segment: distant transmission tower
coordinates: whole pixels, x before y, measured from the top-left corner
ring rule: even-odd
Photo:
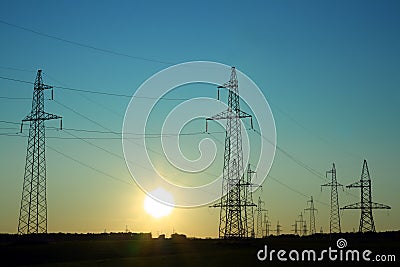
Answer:
[[[257,237],[262,238],[263,236],[263,214],[264,210],[266,212],[267,210],[262,207],[265,202],[261,200],[261,199],[260,195],[258,199],[257,210]]]
[[[298,230],[298,226],[301,226],[300,227],[300,231],[301,235],[305,236],[306,234],[307,236],[307,228],[306,221],[304,220],[302,212],[301,212],[299,216],[299,220],[295,221],[295,235]],[[298,222],[298,225],[297,224]]]
[[[249,164],[248,163],[247,171],[247,175],[246,180],[242,185],[244,192],[245,196],[244,200],[245,210],[245,220],[246,224],[245,226],[246,230],[245,233],[245,237],[249,237],[253,238],[255,237],[254,220],[254,207],[256,206],[253,202],[253,192],[252,187],[258,185],[253,184],[252,181],[252,175],[256,173],[256,172],[251,169],[251,165]]]
[[[252,116],[240,110],[240,100],[238,88],[238,82],[235,67],[231,67],[231,74],[230,79],[227,83],[217,88],[224,88],[228,89],[228,109],[210,118],[206,118],[206,131],[208,120],[219,120],[226,119],[226,129],[223,174],[222,197],[220,203],[211,207],[220,207],[219,238],[229,239],[232,238],[245,238],[247,233],[246,226],[245,210],[248,205],[255,205],[246,203],[246,191],[242,186],[245,182],[243,164],[242,138],[241,129],[241,118],[250,118]]]
[[[298,227],[297,229],[298,222],[296,219],[294,223],[292,226],[294,227],[293,230],[294,235],[298,235]]]
[[[317,211],[317,209],[315,209],[314,204],[313,197],[311,196],[310,200],[306,202],[309,203],[309,207],[304,210],[310,212],[310,235],[312,235],[316,233],[315,218],[315,211]]]
[[[368,168],[367,162],[368,161],[364,160],[361,177],[360,181],[358,181],[345,187],[350,188],[361,188],[361,202],[345,206],[341,209],[361,209],[361,215],[359,228],[359,232],[376,232],[375,228],[373,216],[372,209],[391,209],[391,207],[387,205],[372,202],[371,182],[370,175]]]
[[[270,234],[270,230],[271,224],[268,218],[268,215],[266,211],[264,214],[265,233],[265,237],[268,237]]]
[[[23,123],[29,121],[30,125],[24,178],[18,228],[18,234],[47,233],[47,211],[46,188],[46,171],[45,148],[45,127],[44,120],[61,119],[61,117],[56,115],[51,114],[44,111],[44,91],[53,87],[43,84],[41,75],[42,71],[38,70],[34,86],[32,105],[31,113],[22,120],[21,129],[22,130]]]
[[[281,232],[281,227],[282,227],[279,222],[279,220],[277,221],[276,230],[276,235],[279,236]]]
[[[321,185],[321,191],[323,186],[327,186],[331,187],[331,199],[330,218],[330,233],[341,233],[340,215],[339,210],[338,190],[337,189],[338,186],[344,186],[337,182],[336,173],[335,163],[333,163],[332,169],[326,172],[326,175],[331,174],[331,182],[323,185]]]

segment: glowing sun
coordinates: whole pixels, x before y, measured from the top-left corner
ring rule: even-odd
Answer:
[[[158,201],[157,201],[147,194],[144,201],[144,208],[146,212],[155,218],[160,218],[169,215],[172,211],[173,207],[162,203]],[[172,204],[172,201],[168,201],[173,199],[172,198],[172,197],[169,193],[162,189],[157,189],[149,193],[152,195],[159,198],[169,200],[167,201]]]

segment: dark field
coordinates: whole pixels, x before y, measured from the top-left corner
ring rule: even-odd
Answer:
[[[225,241],[216,239],[187,239],[183,238],[169,239],[152,239],[146,236],[123,234],[53,234],[30,236],[0,235],[0,266],[28,265],[51,266],[307,266],[311,265],[322,266],[321,262],[307,261],[293,261],[289,259],[285,262],[279,261],[275,253],[272,262],[268,259],[264,261],[257,260],[257,252],[268,244],[268,251],[284,249],[288,252],[293,249],[300,251],[307,249],[315,249],[318,258],[321,251],[330,247],[337,249],[336,241],[340,238],[345,238],[347,242],[347,247],[343,248],[344,253],[348,250],[357,250],[361,253],[367,249],[373,253],[368,257],[372,259],[377,255],[395,255],[396,261],[400,260],[398,251],[400,236],[400,232],[388,232],[375,234],[343,234],[330,236],[326,235],[316,235],[311,237],[283,236],[240,241],[236,240]],[[342,265],[355,266],[365,265],[372,266],[394,266],[396,262],[366,262],[361,259],[358,263],[354,261],[330,261],[327,254],[323,261],[323,265],[336,266]]]

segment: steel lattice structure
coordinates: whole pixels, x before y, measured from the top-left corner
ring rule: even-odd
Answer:
[[[270,233],[271,222],[269,221],[268,214],[266,211],[264,214],[265,233],[265,237],[267,237],[271,234]]]
[[[376,232],[375,227],[372,210],[375,209],[391,209],[391,207],[387,205],[372,202],[371,181],[370,174],[368,169],[368,165],[366,160],[364,160],[363,165],[362,172],[360,180],[350,185],[346,186],[348,188],[361,188],[361,202],[356,203],[342,207],[341,209],[361,209],[361,215],[359,228],[359,232]]]
[[[304,220],[302,212],[301,212],[299,216],[299,220],[296,220],[295,223],[295,230],[294,228],[295,234],[298,234],[298,230],[300,233],[300,235],[304,236],[307,235],[307,229],[306,220]]]
[[[46,187],[46,170],[45,147],[45,129],[44,120],[60,119],[62,117],[44,112],[44,91],[53,87],[43,84],[42,71],[38,70],[36,79],[34,85],[32,105],[31,113],[22,120],[21,131],[24,122],[30,122],[30,124],[24,178],[18,228],[18,234],[47,233],[47,210]]]
[[[304,210],[310,212],[310,235],[312,235],[316,233],[315,218],[315,211],[317,211],[317,209],[315,209],[314,204],[313,197],[311,196],[310,200],[307,201],[308,204],[309,202],[309,207]]]
[[[276,230],[276,235],[279,236],[281,232],[282,224],[281,226],[278,219],[277,223],[276,228],[275,232]]]
[[[246,230],[245,237],[250,238],[248,237],[254,238],[255,236],[254,223],[254,207],[256,206],[253,202],[253,192],[252,187],[257,185],[252,183],[252,175],[256,172],[252,170],[250,164],[248,164],[247,171],[246,181],[243,185],[243,187],[245,191],[245,220],[246,224],[245,226]]]
[[[336,173],[335,163],[332,164],[332,169],[326,172],[326,175],[331,174],[331,182],[323,185],[321,185],[321,191],[323,186],[329,186],[331,189],[331,199],[330,218],[330,233],[341,233],[340,215],[339,210],[339,204],[338,189],[337,191],[338,186],[342,187],[344,185],[342,185],[337,182]]]
[[[254,203],[246,203],[246,187],[247,187],[244,175],[242,143],[241,122],[241,118],[250,118],[252,116],[240,110],[240,100],[238,86],[238,81],[235,67],[232,67],[229,81],[223,85],[218,87],[228,89],[228,106],[227,110],[206,119],[206,123],[210,120],[226,120],[226,129],[223,174],[222,197],[220,203],[211,207],[220,207],[219,238],[229,239],[234,238],[245,238],[248,232],[247,228],[246,208],[249,205],[254,206]]]
[[[262,238],[263,236],[263,212],[267,212],[267,210],[262,207],[265,202],[261,200],[261,197],[258,198],[257,211],[257,237]]]

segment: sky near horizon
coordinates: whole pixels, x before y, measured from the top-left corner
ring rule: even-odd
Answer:
[[[143,82],[156,73],[172,65],[192,61],[213,61],[236,67],[256,83],[269,103],[275,120],[278,146],[287,153],[277,150],[270,174],[274,179],[267,178],[254,195],[255,202],[259,196],[265,201],[273,229],[279,219],[283,233],[291,233],[293,223],[304,210],[311,195],[318,210],[316,221],[317,231],[329,232],[329,188],[321,189],[320,185],[327,182],[305,169],[304,164],[323,175],[336,162],[338,182],[346,186],[360,179],[363,159],[367,159],[372,180],[373,201],[392,206],[391,210],[374,210],[374,218],[377,231],[400,230],[400,220],[397,165],[399,161],[400,67],[400,3],[396,1],[308,1],[167,1],[3,1],[0,11],[0,77],[33,82],[38,69],[42,69],[45,84],[126,95],[133,95]],[[46,142],[52,149],[46,149],[48,193],[48,232],[82,232],[125,231],[126,226],[132,231],[170,234],[174,230],[189,236],[218,237],[219,210],[206,207],[173,209],[170,215],[155,219],[143,209],[145,193],[135,184],[125,163],[121,139],[96,132],[60,131],[48,129]],[[33,85],[0,78],[0,233],[16,233],[25,162],[27,138],[15,135],[19,130],[19,123],[30,111]],[[125,113],[131,98],[91,94],[54,88],[55,101],[46,101],[46,111],[62,116],[64,128],[121,132]],[[172,93],[169,97],[216,97],[216,87],[204,85],[198,90]],[[358,229],[360,211],[346,210],[341,213],[343,232]],[[358,202],[360,193],[356,188],[339,191],[340,206]],[[182,151],[194,160],[199,154],[190,150],[190,143],[197,143],[203,138],[199,136],[182,138]],[[215,134],[218,156],[223,156],[224,134]],[[160,102],[160,110],[171,110],[176,102]],[[58,122],[50,121],[45,126],[57,128]],[[187,131],[204,131],[193,125]],[[92,144],[75,138],[71,134],[83,138]],[[215,163],[222,168],[220,157]]]

